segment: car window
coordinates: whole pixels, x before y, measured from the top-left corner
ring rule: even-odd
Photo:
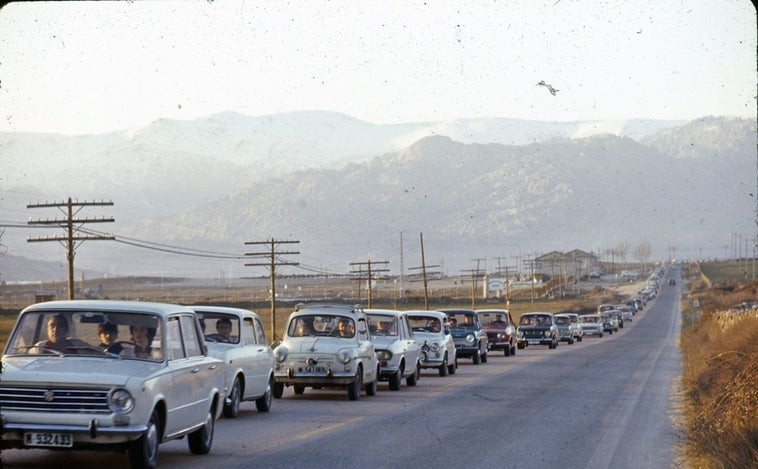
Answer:
[[[397,317],[386,315],[368,315],[368,320],[369,330],[372,335],[391,336],[398,336],[398,324]]]
[[[182,342],[179,319],[178,317],[172,317],[168,319],[167,328],[167,343],[168,359],[173,360],[185,358],[184,348]]]
[[[195,318],[190,315],[182,315],[181,318],[182,340],[185,350],[186,356],[190,357],[203,356],[203,349],[200,340],[200,336],[197,329]]]
[[[261,322],[258,318],[254,318],[255,331],[256,339],[258,344],[268,344],[268,342],[265,334],[265,330]]]
[[[413,331],[416,332],[441,332],[441,322],[439,318],[432,316],[409,316],[409,322]]]

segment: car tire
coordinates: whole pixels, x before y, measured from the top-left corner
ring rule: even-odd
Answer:
[[[157,412],[154,410],[147,424],[145,432],[136,440],[128,444],[128,453],[131,467],[136,468],[154,469],[157,464],[157,457],[161,431],[160,427],[161,423]]]
[[[568,340],[568,344],[571,345],[575,344],[574,343],[574,338],[572,337],[571,336]]]
[[[486,352],[481,355],[481,362],[483,363],[487,363],[488,359],[488,355],[487,352]]]
[[[272,393],[274,398],[278,399],[282,398],[284,389],[284,384],[282,383],[274,382],[273,387],[273,391]]]
[[[271,408],[272,403],[272,399],[273,377],[270,377],[268,381],[266,389],[263,395],[255,401],[257,412],[269,412]]]
[[[402,367],[394,374],[389,377],[389,389],[392,391],[396,391],[400,390],[401,383],[402,377]]]
[[[234,380],[231,391],[229,397],[230,401],[229,405],[225,404],[223,408],[223,416],[226,418],[235,418],[238,416],[241,399],[241,388],[240,379],[238,375]]]
[[[406,378],[406,384],[409,386],[416,386],[420,377],[420,369],[421,365],[418,361],[416,364],[415,372]]]
[[[453,363],[448,365],[448,374],[453,375],[456,373],[458,366],[458,358],[456,353],[456,357]]]
[[[504,349],[504,356],[508,357],[509,356],[511,355],[512,349],[511,345],[509,344],[508,343]]]
[[[449,368],[447,359],[447,355],[446,355],[443,361],[443,362],[438,369],[439,373],[439,376],[443,377],[447,376],[449,372]]]
[[[474,355],[473,354],[472,361],[474,365],[478,365],[482,362],[482,358],[479,350],[478,349]]]
[[[355,401],[359,400],[362,382],[362,371],[360,366],[356,373],[354,380],[349,384],[347,388],[348,398],[351,401]]]
[[[201,455],[208,454],[210,451],[212,446],[215,424],[214,412],[212,408],[210,408],[206,416],[206,420],[202,427],[188,435],[188,444],[190,451],[194,454]]]
[[[294,393],[297,395],[301,395],[304,393],[305,387],[304,385],[299,384],[295,384],[293,387]]]
[[[583,336],[578,336],[577,339],[578,342],[581,342],[583,340]]]
[[[365,385],[365,389],[367,396],[375,396],[377,392],[378,386],[378,382],[380,374],[380,366],[378,363],[375,374],[375,379],[370,383]]]

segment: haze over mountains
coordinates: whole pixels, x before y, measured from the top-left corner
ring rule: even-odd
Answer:
[[[304,112],[258,117],[227,113],[192,121],[158,121],[142,129],[87,136],[0,133],[3,167],[1,195],[2,222],[24,222],[30,218],[61,217],[55,210],[25,209],[27,202],[68,198],[113,200],[115,206],[84,210],[83,216],[114,216],[117,222],[86,227],[113,233],[120,237],[165,245],[160,250],[104,241],[83,243],[77,250],[76,267],[100,275],[237,276],[266,274],[262,268],[244,267],[246,252],[261,250],[243,243],[271,239],[300,241],[285,248],[301,252],[286,259],[303,265],[294,272],[349,272],[351,262],[390,261],[390,271],[421,265],[419,235],[423,231],[426,261],[451,274],[485,265],[492,271],[498,262],[514,266],[520,257],[577,249],[602,253],[625,242],[631,252],[643,240],[649,241],[658,260],[674,252],[685,258],[722,256],[733,232],[751,236],[755,230],[756,152],[755,121],[714,116],[689,122],[647,120],[559,123],[498,119],[374,125],[336,113]],[[25,269],[23,258],[54,261],[64,274],[41,278],[65,278],[65,250],[55,243],[27,243],[25,238],[51,232],[9,227],[1,239],[8,251],[0,260],[0,280],[39,279],[40,269]],[[174,246],[211,251],[190,256],[163,252]]]

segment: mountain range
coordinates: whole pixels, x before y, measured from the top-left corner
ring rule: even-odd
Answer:
[[[677,252],[688,258],[721,255],[733,232],[752,236],[755,223],[756,126],[753,120],[724,117],[706,117],[688,122],[645,120],[555,123],[496,118],[377,126],[341,114],[315,111],[256,117],[225,113],[191,121],[159,120],[143,128],[98,135],[68,136],[48,134],[0,133],[3,169],[0,199],[5,224],[62,215],[52,209],[26,209],[26,203],[67,198],[114,201],[114,206],[85,210],[88,216],[114,216],[117,222],[93,228],[115,234],[121,242],[86,241],[77,248],[76,267],[97,275],[238,276],[266,274],[264,269],[247,266],[266,245],[244,243],[274,240],[299,242],[279,245],[281,251],[297,252],[282,259],[300,264],[294,272],[348,272],[353,262],[387,261],[391,272],[420,266],[421,233],[427,262],[451,273],[485,267],[491,270],[554,250],[580,249],[601,255],[623,245],[630,254],[640,242],[649,241],[658,260]],[[30,228],[7,228],[2,239],[7,254],[0,258],[0,280],[29,280],[40,275],[40,269],[24,269],[23,259],[52,261],[51,272],[59,272],[66,251],[56,243],[27,243],[24,238],[41,234]]]

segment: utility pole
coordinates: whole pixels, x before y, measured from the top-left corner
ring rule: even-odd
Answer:
[[[276,331],[276,283],[275,279],[276,271],[276,267],[285,265],[294,266],[300,265],[296,262],[288,262],[280,259],[280,256],[301,254],[297,251],[277,251],[277,246],[281,244],[296,244],[300,242],[299,240],[277,240],[272,237],[270,240],[262,241],[250,241],[243,243],[246,245],[265,245],[269,247],[268,251],[252,252],[243,254],[246,256],[261,257],[268,256],[268,262],[254,263],[245,263],[244,266],[268,266],[270,278],[271,310],[271,339],[273,343],[279,340]]]
[[[352,266],[358,266],[358,270],[351,271],[351,274],[358,275],[353,277],[359,281],[359,285],[363,280],[367,280],[368,304],[368,308],[372,308],[372,287],[371,283],[376,273],[381,272],[387,272],[388,268],[374,268],[372,271],[372,264],[376,266],[377,265],[385,266],[390,263],[387,261],[373,261],[369,260],[366,262],[353,262],[349,264]],[[367,275],[363,277],[363,266],[367,266]]]
[[[476,299],[477,280],[484,275],[481,270],[480,266],[480,262],[485,259],[479,258],[472,260],[477,262],[477,267],[474,269],[464,270],[464,272],[469,272],[471,276],[472,287],[471,292],[471,304],[472,310],[476,305],[475,297]]]
[[[81,242],[89,240],[115,240],[115,236],[90,234],[81,228],[84,224],[93,223],[115,222],[114,218],[110,217],[92,218],[74,218],[83,207],[96,206],[114,206],[113,202],[98,201],[73,201],[70,196],[67,201],[44,203],[27,204],[27,208],[58,208],[66,217],[61,219],[28,220],[28,225],[55,225],[65,229],[67,234],[61,236],[29,237],[26,242],[36,242],[57,241],[67,248],[68,272],[68,300],[74,299],[74,264],[75,250]]]
[[[427,277],[429,273],[426,268],[439,268],[441,265],[426,265],[425,261],[425,257],[423,237],[423,233],[420,233],[421,257],[421,266],[417,267],[412,267],[408,270],[414,270],[421,269],[422,273],[422,277],[424,288],[424,299],[425,309],[428,310],[429,309],[428,284]],[[441,272],[437,271],[434,275],[441,275]]]

